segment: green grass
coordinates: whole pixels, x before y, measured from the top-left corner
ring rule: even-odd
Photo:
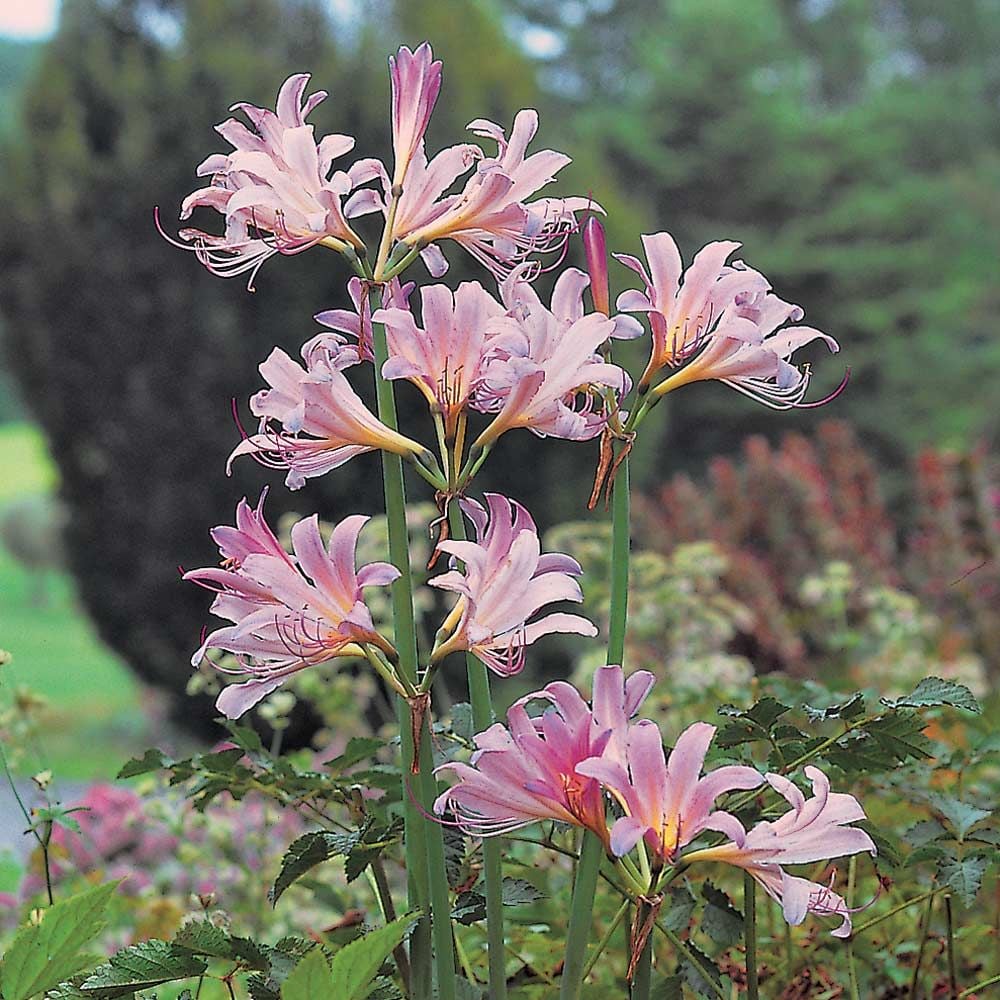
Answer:
[[[13,654],[13,662],[2,669],[0,697],[5,704],[20,685],[47,698],[51,705],[41,738],[43,760],[25,759],[21,770],[50,767],[58,778],[81,779],[110,778],[141,740],[146,723],[139,709],[139,688],[123,663],[98,639],[93,626],[78,603],[72,579],[65,573],[47,573],[45,604],[37,604],[33,577],[0,548],[0,646]],[[39,433],[29,425],[0,425],[0,507],[12,500],[49,491],[56,485],[56,474]]]

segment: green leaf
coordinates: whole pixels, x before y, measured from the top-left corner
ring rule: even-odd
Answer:
[[[82,969],[89,960],[80,954],[84,946],[98,936],[104,927],[104,915],[118,883],[114,882],[92,888],[57,903],[45,911],[41,923],[21,929],[6,953],[0,971],[0,991],[6,1000],[24,1000],[54,987]]]
[[[339,774],[349,768],[371,757],[386,745],[383,740],[373,737],[351,737],[343,753],[328,762],[325,766],[335,774]]]
[[[977,857],[968,857],[961,860],[950,858],[942,860],[938,869],[938,878],[957,894],[965,907],[973,905],[981,885],[982,879],[988,865],[988,859]]]
[[[337,988],[337,1000],[362,1000],[367,996],[369,987],[380,967],[391,954],[394,948],[406,938],[416,922],[414,915],[407,915],[385,926],[371,932],[345,946],[335,954],[330,967],[332,978]],[[300,1000],[315,1000],[323,993],[316,993]],[[282,1000],[299,1000],[293,996],[286,997],[283,989]]]
[[[736,943],[742,936],[744,923],[742,914],[734,908],[728,895],[714,886],[709,880],[702,885],[701,894],[708,904],[703,912],[700,927],[714,942],[724,948]]]
[[[130,759],[120,770],[117,775],[117,780],[121,780],[144,774],[156,772],[171,767],[174,762],[161,751],[155,748],[145,750],[143,757]]]
[[[666,894],[661,912],[662,916],[661,921],[667,929],[678,934],[687,930],[696,905],[696,900],[686,886],[681,885],[672,887]]]
[[[451,914],[452,919],[465,926],[484,920],[487,914],[485,897],[481,893],[473,891],[464,891],[457,896]]]
[[[992,811],[974,806],[950,796],[934,795],[929,798],[931,806],[940,814],[959,842],[963,841],[966,835],[973,826],[990,816]]]
[[[918,821],[903,834],[903,840],[913,848],[920,847],[945,837],[947,832],[944,826],[936,819]]]
[[[728,991],[722,989],[722,976],[714,961],[702,952],[689,941],[686,945],[694,960],[689,959],[685,954],[681,956],[678,970],[684,981],[698,996],[718,998],[720,989],[725,995]],[[718,986],[719,990],[713,989],[712,983]]]
[[[289,846],[282,860],[281,868],[269,895],[272,905],[276,905],[281,896],[296,880],[316,866],[336,856],[348,854],[357,843],[360,833],[356,831],[348,834],[320,831],[308,833],[300,837]]]
[[[473,721],[472,708],[470,704],[462,702],[453,705],[450,712],[451,722],[451,730],[459,739],[471,744],[475,731]]]
[[[315,947],[298,963],[281,986],[280,993],[281,1000],[317,1000],[321,998],[338,996],[338,1000],[349,1000],[350,995],[343,990],[344,984],[339,983],[332,974],[321,948]]]
[[[197,919],[183,925],[174,936],[173,943],[193,953],[210,957],[227,958],[235,958],[233,943],[228,934],[222,929],[204,919]]]
[[[890,868],[897,868],[904,862],[900,843],[896,836],[870,820],[865,820],[854,825],[868,833],[875,844],[880,863]]]
[[[466,978],[456,976],[455,983],[455,991],[456,1000],[486,1000],[487,994],[485,990],[477,984],[472,983]]]
[[[658,976],[652,981],[650,991],[649,1000],[683,1000],[683,979],[679,974],[668,976]]]
[[[546,894],[542,892],[530,882],[525,880],[511,877],[503,877],[502,882],[502,903],[507,906],[527,905],[545,897]]]
[[[819,708],[804,704],[802,707],[810,721],[814,723],[836,719],[850,720],[856,718],[864,713],[865,707],[865,700],[862,692],[856,692],[846,701],[823,708]]]
[[[726,724],[716,737],[716,744],[721,747],[731,747],[746,742],[769,738],[769,732],[779,718],[792,708],[770,697],[765,697],[745,711],[730,705],[723,705],[718,710],[718,714],[738,721]]]
[[[932,676],[920,681],[912,693],[904,697],[896,699],[881,699],[883,703],[893,708],[919,708],[946,705],[981,715],[982,707],[969,688],[960,683]]]
[[[121,950],[85,980],[80,991],[86,996],[101,1000],[127,996],[138,990],[151,988],[165,983],[199,976],[207,969],[207,963],[186,949],[162,940],[148,940]]]

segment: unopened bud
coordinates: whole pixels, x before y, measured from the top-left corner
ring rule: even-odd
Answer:
[[[609,287],[605,230],[596,216],[591,215],[584,224],[582,230],[582,238],[584,246],[587,270],[591,281],[591,292],[595,310],[606,315],[610,315]]]

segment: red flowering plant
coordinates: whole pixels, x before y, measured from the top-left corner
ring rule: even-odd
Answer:
[[[217,275],[254,274],[269,257],[333,250],[355,309],[318,312],[326,330],[302,346],[300,363],[276,348],[259,368],[268,386],[249,401],[260,426],[233,450],[284,472],[292,490],[369,450],[381,453],[388,551],[360,566],[356,548],[369,515],[357,512],[326,528],[315,514],[293,524],[286,546],[256,506],[240,501],[234,525],[214,528],[221,563],[185,575],[215,593],[210,613],[227,623],[204,635],[193,658],[234,679],[217,697],[232,741],[221,750],[176,761],[155,750],[125,766],[123,777],[166,769],[202,809],[219,796],[265,795],[318,824],[289,845],[271,893],[272,902],[324,860],[343,855],[348,881],[369,873],[381,924],[342,947],[334,928],[313,930],[313,939],[262,945],[210,924],[187,924],[173,941],[136,943],[72,984],[73,996],[114,996],[205,975],[256,997],[389,996],[447,1000],[481,994],[504,1000],[518,976],[534,977],[533,963],[509,952],[504,907],[538,900],[533,887],[503,871],[539,863],[508,852],[526,827],[543,827],[531,850],[575,860],[562,960],[534,994],[578,998],[618,925],[632,911],[625,976],[631,996],[646,1000],[664,940],[687,982],[706,995],[730,996],[737,981],[758,998],[756,887],[778,902],[787,925],[849,938],[864,881],[879,896],[870,860],[881,851],[860,799],[833,786],[866,767],[901,765],[928,756],[915,707],[956,703],[974,709],[961,686],[938,681],[912,697],[868,711],[861,696],[813,710],[813,721],[843,725],[834,736],[812,735],[782,719],[791,708],[766,697],[745,710],[733,707],[707,767],[716,727],[700,721],[677,733],[638,716],[655,678],[624,663],[630,564],[629,454],[662,397],[694,382],[720,381],[773,408],[805,407],[811,370],[793,357],[814,339],[837,351],[833,337],[800,323],[804,310],[783,300],[760,272],[733,257],[739,243],[710,242],[684,270],[678,245],[665,231],[642,237],[646,260],[615,255],[641,282],[611,304],[605,235],[592,198],[538,196],[570,159],[552,150],[527,151],[540,126],[536,111],[521,110],[509,131],[482,118],[468,125],[475,138],[428,156],[424,136],[442,85],[442,68],[426,43],[390,60],[393,165],[365,157],[348,164],[355,140],[337,133],[318,140],[306,118],[326,95],[306,96],[307,74],[294,75],[281,87],[275,111],[238,103],[251,127],[230,118],[217,129],[235,150],[210,156],[197,170],[210,181],[183,202],[182,220],[199,207],[224,216],[224,233],[182,228],[178,239]],[[611,509],[610,598],[604,660],[588,698],[563,680],[516,699],[503,722],[496,720],[490,684],[513,685],[538,640],[555,633],[594,640],[599,630],[588,617],[559,608],[583,600],[580,565],[568,554],[544,551],[531,513],[501,492],[473,495],[497,439],[516,434],[531,463],[552,446],[536,439],[601,440],[592,508],[604,491]],[[359,738],[322,763],[266,749],[245,716],[304,677],[358,662],[399,711],[396,739]],[[416,627],[403,464],[433,492],[439,570],[426,583],[448,603],[427,642]],[[722,966],[692,943],[681,890],[718,868],[743,875],[743,916],[713,884],[702,881],[702,895],[746,943],[741,965]],[[44,947],[68,900],[16,940],[0,981],[6,1000],[22,1000],[22,951]],[[451,243],[485,267],[484,283],[421,284],[409,269],[420,258],[434,280],[444,276]],[[435,440],[398,425],[393,390],[400,379],[413,383],[427,403]],[[563,268],[547,301],[534,287],[547,255],[563,251],[582,226],[587,271]],[[455,671],[455,654],[464,654],[470,704],[441,714],[435,680]],[[647,325],[652,341],[646,366],[635,378],[615,359],[616,340],[641,338]],[[598,882],[602,876],[620,909],[588,956]],[[485,921],[484,959],[470,954],[464,928]],[[383,588],[391,594],[391,623],[371,612]],[[72,905],[98,911],[108,901],[93,889]],[[375,384],[374,413],[358,393],[365,380]],[[848,858],[847,883],[830,862]],[[754,757],[758,741],[771,749],[766,761]]]

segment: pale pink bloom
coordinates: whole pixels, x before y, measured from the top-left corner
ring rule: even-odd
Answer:
[[[582,601],[583,595],[575,579],[582,571],[578,563],[569,556],[557,553],[541,554],[536,525],[524,507],[498,494],[486,494],[487,509],[472,500],[461,501],[462,508],[475,527],[476,541],[442,541],[437,547],[465,563],[464,571],[453,569],[428,581],[429,585],[461,595],[441,631],[447,634],[431,655],[435,663],[454,651],[469,650],[500,676],[509,676],[523,669],[525,648],[544,635],[557,632],[594,636],[598,630],[589,620],[574,614],[553,613],[528,623],[543,606],[558,601]]]
[[[813,328],[804,326],[781,326],[787,321],[796,322],[804,316],[802,309],[764,291],[741,295],[725,309],[715,330],[710,334],[703,349],[686,365],[652,390],[661,395],[690,382],[711,379],[720,380],[753,399],[777,409],[820,405],[816,402],[802,404],[811,378],[810,365],[795,366],[789,361],[794,352],[815,340],[823,341],[832,353],[839,351],[839,344],[831,337]],[[846,383],[846,379],[836,391],[821,402],[825,402],[837,395]]]
[[[584,314],[583,293],[590,279],[575,267],[565,269],[553,289],[551,309],[545,307],[521,271],[513,273],[500,288],[507,315],[493,321],[489,362],[482,385],[475,395],[472,405],[481,410],[498,414],[476,443],[484,447],[511,428],[526,427],[540,435],[587,441],[601,433],[608,420],[608,396],[623,396],[631,386],[627,375],[621,367],[604,361],[596,349],[615,333],[615,322],[601,313]]]
[[[452,812],[462,830],[476,837],[507,833],[539,820],[554,820],[591,829],[608,845],[604,798],[598,782],[577,774],[576,764],[598,755],[622,756],[630,722],[653,685],[653,675],[642,670],[625,679],[620,666],[606,666],[595,671],[591,706],[570,683],[556,682],[517,701],[507,713],[507,726],[498,723],[475,737],[476,749],[468,764],[457,762],[442,765],[436,772],[452,772],[459,781],[439,797],[434,805],[435,813]],[[552,704],[539,719],[529,717],[525,705],[539,698]]]
[[[424,286],[421,290],[421,328],[408,308],[388,308],[377,311],[371,319],[385,324],[389,357],[381,370],[386,379],[408,378],[443,415],[447,432],[453,433],[458,418],[482,383],[490,337],[490,321],[503,315],[504,309],[476,282],[461,283],[454,293],[445,285]]]
[[[199,259],[216,274],[227,277],[251,271],[250,283],[261,264],[275,253],[295,253],[321,243],[339,250],[364,245],[346,221],[341,200],[369,176],[364,166],[349,171],[333,170],[333,161],[353,150],[355,139],[335,133],[322,138],[317,145],[312,125],[305,122],[306,117],[327,95],[324,90],[305,97],[309,74],[297,74],[288,78],[279,91],[275,112],[240,102],[230,110],[242,110],[250,121],[253,131],[232,117],[215,128],[235,149],[230,154],[212,154],[196,169],[199,176],[211,177],[210,186],[194,192],[183,201],[180,217],[187,220],[198,205],[214,208],[226,217],[225,236],[217,236],[191,228],[180,230],[181,239],[198,253]]]
[[[425,452],[424,447],[392,430],[374,415],[355,392],[340,369],[351,362],[336,339],[324,334],[309,341],[303,348],[304,368],[277,347],[258,368],[271,388],[260,391],[251,398],[250,409],[261,420],[258,433],[245,438],[230,455],[227,470],[238,455],[250,454],[271,467],[289,469],[285,484],[292,490],[303,487],[306,479],[321,475],[343,464],[358,454],[378,449],[389,451],[406,457]]]
[[[535,255],[561,249],[569,235],[577,229],[575,213],[586,209],[601,210],[592,200],[581,197],[529,199],[571,161],[568,156],[548,149],[526,156],[526,150],[538,127],[538,112],[526,108],[516,115],[509,140],[500,125],[478,118],[467,126],[475,135],[497,142],[497,155],[489,156],[476,144],[459,144],[441,151],[429,163],[421,141],[410,160],[405,184],[397,202],[392,233],[394,239],[420,249],[431,275],[439,278],[449,267],[436,242],[446,239],[454,240],[498,278],[504,278],[514,267]],[[382,179],[383,197],[370,188],[356,193],[347,206],[351,216],[379,210],[387,214],[392,191],[386,171],[374,161],[366,162]],[[460,193],[446,194],[456,180],[475,164]]]
[[[215,704],[228,718],[237,718],[298,671],[342,655],[362,655],[358,644],[370,643],[390,652],[392,647],[377,632],[362,596],[366,586],[389,586],[399,575],[397,568],[385,562],[374,562],[355,570],[357,539],[369,517],[356,514],[335,525],[327,548],[323,544],[316,515],[296,523],[291,530],[293,554],[285,553],[261,513],[266,490],[254,512],[244,499],[237,508],[237,527],[220,526],[212,531],[224,560],[221,566],[188,571],[184,577],[216,591],[211,613],[233,623],[207,635],[191,661],[197,667],[210,649],[226,650],[240,658],[240,670],[226,671],[250,676],[245,683],[226,686]]]
[[[395,57],[390,57],[389,61],[392,90],[392,126],[395,163],[392,184],[402,187],[410,161],[422,141],[441,86],[442,62],[434,60],[430,45],[425,41],[413,53],[407,46],[401,46]]]
[[[321,348],[338,357],[337,367],[344,368],[362,361],[374,361],[371,296],[365,284],[357,277],[352,277],[348,283],[348,292],[355,310],[339,309],[326,310],[315,315],[314,320],[349,338],[320,334],[303,347],[303,351]],[[402,285],[396,277],[382,286],[383,305],[387,309],[407,309],[409,297],[414,287],[412,282]]]
[[[729,814],[715,828],[728,835],[732,842],[690,853],[684,862],[721,861],[745,869],[762,885],[767,893],[782,904],[785,920],[797,926],[808,913],[840,916],[842,924],[831,933],[838,937],[849,937],[851,932],[851,911],[842,897],[832,890],[832,882],[826,886],[785,872],[781,865],[812,863],[866,852],[876,856],[876,846],[865,831],[847,824],[865,819],[865,812],[855,797],[849,794],[831,792],[829,780],[821,770],[811,766],[804,769],[812,784],[813,796],[808,800],[788,778],[772,773],[766,775],[768,783],[790,803],[792,809],[773,822],[761,821],[747,833],[737,819]]]
[[[694,723],[681,734],[667,762],[659,729],[653,722],[643,720],[632,727],[629,734],[625,761],[600,756],[581,763],[576,772],[600,781],[618,802],[625,814],[614,823],[609,844],[616,857],[628,854],[641,839],[661,862],[669,864],[675,862],[681,849],[706,830],[728,832],[730,815],[713,809],[716,798],[728,790],[756,788],[764,778],[753,768],[737,765],[723,766],[699,778],[709,745],[716,731],[715,727],[705,723]]]
[[[619,260],[642,277],[646,291],[628,290],[619,296],[616,307],[625,312],[645,313],[649,319],[653,342],[650,360],[639,384],[646,387],[661,368],[684,366],[653,389],[657,396],[692,381],[718,379],[762,402],[781,408],[800,405],[809,382],[808,367],[800,370],[788,362],[793,351],[816,339],[822,339],[833,352],[840,348],[834,339],[809,327],[791,327],[775,333],[782,323],[802,319],[802,310],[770,294],[770,285],[760,273],[738,262],[726,263],[741,244],[730,241],[712,242],[700,250],[682,277],[683,265],[675,240],[666,232],[641,236],[649,268],[634,256],[616,255]]]

